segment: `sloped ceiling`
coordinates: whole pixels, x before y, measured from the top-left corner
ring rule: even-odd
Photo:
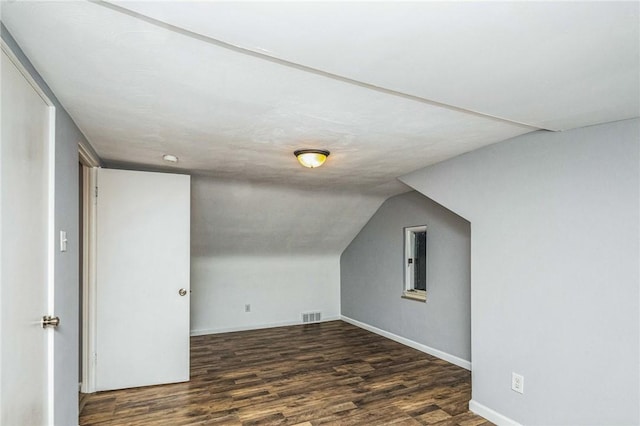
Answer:
[[[160,157],[167,152],[178,156],[181,162],[169,169],[194,174],[194,249],[203,255],[236,252],[340,252],[386,197],[408,190],[396,177],[474,149],[538,129],[558,130],[639,116],[638,3],[491,3],[187,2],[43,2],[15,1],[2,3],[2,20],[107,165],[167,170]],[[332,151],[326,166],[313,170],[302,169],[293,158],[292,150],[311,146]],[[256,244],[257,237],[270,242]]]
[[[199,257],[220,256],[323,254],[340,254],[380,205],[385,198],[340,189],[307,191],[299,188],[262,182],[230,181],[204,176],[195,176],[192,181],[192,254]]]
[[[564,2],[560,1],[536,2],[519,1],[493,2],[335,2],[193,3],[187,8],[178,3],[115,1],[120,6],[182,28],[253,51],[340,76],[472,111],[549,130],[563,130],[638,116],[639,104],[639,2]]]

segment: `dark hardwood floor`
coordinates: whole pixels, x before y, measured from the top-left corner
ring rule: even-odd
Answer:
[[[80,417],[80,425],[260,425],[264,424],[311,425],[329,424],[344,425],[422,425],[427,424],[473,426],[490,425],[488,421],[468,411],[470,395],[470,373],[464,369],[341,321],[195,337],[191,337],[191,382],[185,383],[103,392],[87,396]]]

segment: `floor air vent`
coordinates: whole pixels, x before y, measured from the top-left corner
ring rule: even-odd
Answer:
[[[308,313],[303,313],[302,316],[302,322],[305,323],[310,323],[317,322],[321,321],[321,313],[319,312],[312,312]]]

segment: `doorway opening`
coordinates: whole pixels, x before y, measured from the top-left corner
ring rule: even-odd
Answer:
[[[79,376],[80,380],[79,389],[81,393],[80,400],[80,410],[84,399],[81,395],[95,392],[95,376],[93,360],[94,346],[94,334],[95,321],[93,317],[96,311],[91,307],[95,306],[95,219],[96,213],[95,204],[96,170],[100,166],[100,162],[93,152],[82,144],[79,144],[79,238],[79,323]]]

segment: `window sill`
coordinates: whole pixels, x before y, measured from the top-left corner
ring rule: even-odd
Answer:
[[[405,290],[402,295],[401,297],[407,299],[419,301],[424,302],[426,302],[426,293],[425,291],[415,290]]]

